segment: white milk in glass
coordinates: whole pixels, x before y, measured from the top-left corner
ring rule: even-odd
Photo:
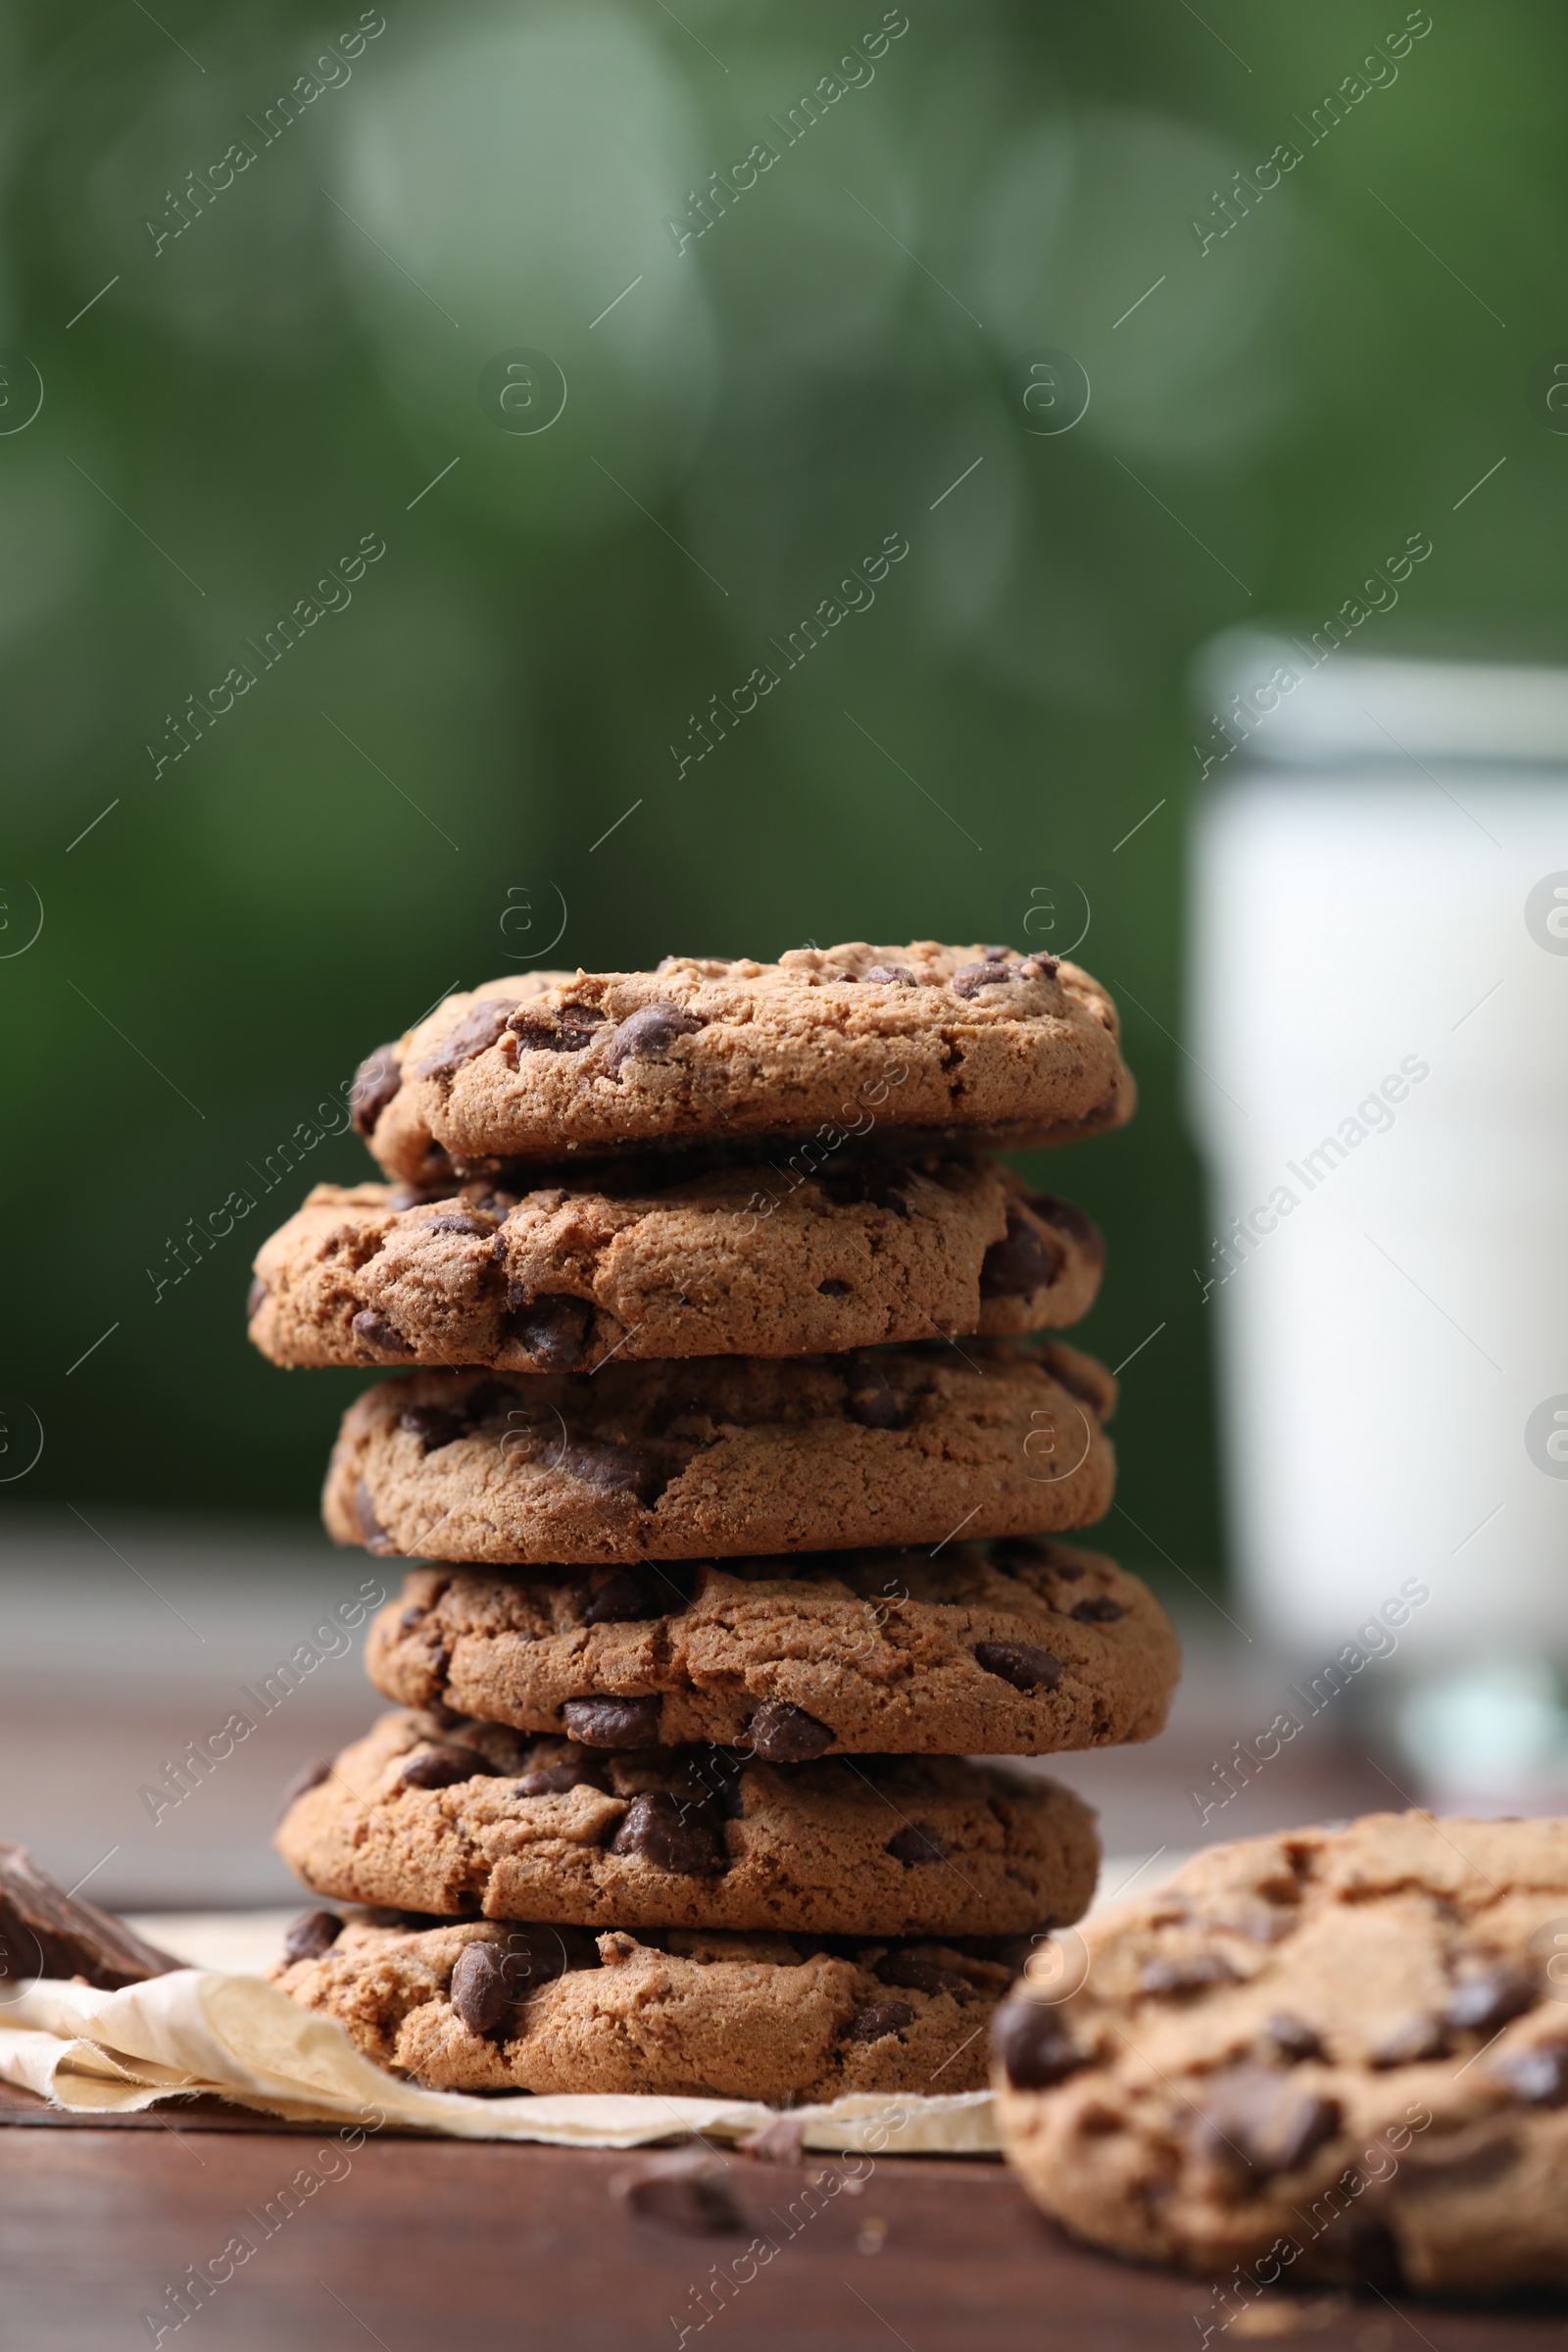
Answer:
[[[1399,1626],[1403,1657],[1471,1715],[1411,1718],[1464,1738],[1550,1740],[1562,1730],[1519,1731],[1532,1688],[1549,1717],[1551,1661],[1568,1659],[1568,671],[1389,660],[1237,632],[1210,649],[1200,671],[1209,769],[1194,837],[1188,1099],[1211,1172],[1212,1245],[1196,1274],[1216,1321],[1234,1537],[1252,1620],[1292,1653],[1329,1657],[1408,1582],[1428,1589]],[[1489,1706],[1514,1728],[1486,1733]]]

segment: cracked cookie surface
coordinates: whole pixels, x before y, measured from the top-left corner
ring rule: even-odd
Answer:
[[[1175,1633],[1150,1589],[1098,1553],[1025,1538],[987,1545],[955,1544],[933,1558],[924,1550],[839,1553],[561,1572],[416,1569],[371,1623],[365,1661],[374,1687],[407,1706],[442,1706],[541,1733],[564,1731],[586,1704],[622,1703],[639,1712],[648,1739],[747,1743],[767,1753],[1040,1754],[1148,1740],[1162,1729],[1180,1665]]]
[[[781,2107],[833,2100],[850,2092],[964,2092],[984,2087],[987,2021],[1016,1969],[1017,1950],[1010,1942],[895,1943],[641,1929],[591,1936],[535,1925],[347,1922],[339,1928],[317,1914],[316,1938],[333,1937],[325,1949],[277,1967],[271,1981],[300,2005],[338,2020],[365,2057],[434,2090],[631,2093],[750,2098]]]
[[[1101,1425],[1114,1407],[1114,1381],[1093,1358],[1054,1342],[1032,1353],[1003,1342],[974,1341],[801,1359],[722,1356],[629,1364],[618,1359],[590,1374],[409,1373],[368,1389],[346,1413],[324,1484],[323,1519],[336,1542],[431,1559],[500,1563],[605,1562],[784,1550],[1031,1533],[1091,1524],[1110,1506],[1114,1457]]]
[[[368,1057],[355,1084],[355,1120],[387,1174],[422,1186],[452,1174],[495,1176],[508,1163],[713,1138],[812,1133],[844,1140],[956,1131],[1016,1144],[1061,1141],[1120,1124],[1131,1114],[1135,1089],[1120,1057],[1116,1011],[1107,994],[1076,965],[1004,948],[918,943],[890,949],[859,943],[790,951],[777,963],[670,956],[654,972],[508,977],[448,999],[409,1033]]]
[[[514,1197],[483,1186],[408,1205],[399,1187],[320,1185],[258,1252],[248,1319],[251,1342],[280,1365],[479,1365],[525,1372],[590,1370],[605,1361],[739,1353],[788,1357],[953,1333],[1003,1336],[1073,1324],[1094,1304],[1104,1251],[1099,1233],[1084,1213],[1050,1196],[1031,1194],[1009,1168],[936,1156],[924,1164],[872,1163],[795,1180],[762,1162],[659,1182],[640,1169],[622,1183],[613,1169]]]
[[[1339,1829],[1307,1829],[1207,1849],[1159,1889],[1105,1910],[1082,1930],[1088,1977],[1068,1999],[1033,1997],[1028,1976],[995,2022],[996,2085],[1006,2153],[1038,2203],[1077,2234],[1125,2256],[1228,2278],[1209,2315],[1216,2333],[1267,2285],[1312,2279],[1462,2295],[1568,2285],[1568,2002],[1561,1979],[1568,1945],[1568,1820],[1442,1820],[1411,1813],[1371,1815]]]
[[[388,1714],[294,1796],[275,1834],[279,1853],[317,1893],[424,1912],[567,1923],[887,1934],[1004,1934],[1079,1917],[1092,1896],[1100,1854],[1091,1812],[1072,1791],[950,1757],[833,1759],[776,1764],[711,1747],[593,1747],[576,1739],[542,1739],[441,1712]]]

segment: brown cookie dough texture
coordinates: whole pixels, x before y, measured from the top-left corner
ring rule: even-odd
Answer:
[[[481,1187],[403,1207],[404,1194],[382,1185],[319,1186],[256,1257],[249,1337],[271,1361],[287,1365],[408,1364],[489,1366],[527,1372],[588,1370],[605,1361],[739,1353],[790,1357],[955,1333],[1003,1336],[1070,1325],[1091,1308],[1104,1254],[1099,1232],[1082,1212],[1049,1196],[1032,1196],[1009,1168],[936,1157],[922,1165],[862,1165],[795,1180],[761,1162],[672,1180],[575,1180],[515,1198]]]
[[[423,1186],[450,1174],[492,1175],[507,1163],[738,1135],[815,1134],[827,1152],[877,1131],[966,1131],[1020,1144],[1054,1142],[1119,1124],[1132,1112],[1133,1086],[1120,1057],[1115,1006],[1087,972],[1048,956],[923,942],[894,949],[858,943],[790,951],[777,963],[670,956],[654,972],[512,976],[454,997],[363,1065],[355,1089],[355,1120],[388,1174]]]
[[[387,1715],[294,1798],[277,1830],[277,1849],[316,1893],[425,1912],[568,1923],[874,1934],[1004,1934],[1080,1917],[1092,1896],[1099,1857],[1093,1816],[1076,1795],[1046,1781],[1021,1782],[956,1757],[769,1763],[706,1747],[605,1750],[443,1715]]]
[[[1101,1426],[1114,1405],[1114,1381],[1094,1359],[1058,1343],[1032,1354],[1003,1343],[978,1341],[817,1358],[710,1357],[604,1366],[594,1374],[414,1373],[371,1387],[347,1411],[327,1473],[322,1512],[333,1539],[387,1553],[487,1563],[622,1562],[942,1540],[945,1531],[979,1538],[1079,1527],[1101,1518],[1111,1502],[1114,1458]]]
[[[951,1544],[938,1553],[888,1551],[530,1574],[418,1568],[370,1625],[366,1666],[376,1689],[407,1706],[443,1706],[536,1733],[570,1731],[580,1740],[741,1742],[781,1761],[824,1753],[1037,1754],[1149,1740],[1162,1729],[1180,1666],[1175,1633],[1149,1588],[1099,1554],[1025,1538],[989,1545]]]
[[[488,1922],[385,1926],[351,1919],[319,1955],[283,1963],[272,1979],[297,2003],[336,2019],[371,2062],[433,2090],[687,2095],[757,2099],[776,2106],[827,2102],[853,2092],[971,2091],[985,2084],[985,2027],[1017,1965],[1012,1944],[884,1943],[642,1929],[589,1936],[574,1929]]]
[[[1007,2154],[1038,2203],[1081,2236],[1123,2255],[1224,2279],[1208,2317],[1217,2332],[1271,2284],[1314,2279],[1463,2295],[1568,2285],[1568,2008],[1560,1957],[1568,1945],[1568,1820],[1441,1821],[1413,1813],[1374,1815],[1338,1830],[1304,1830],[1208,1849],[1159,1891],[1116,1906],[1084,1929],[1088,1978],[1067,1999],[1052,2001],[1026,1980],[996,2020],[997,2090]]]

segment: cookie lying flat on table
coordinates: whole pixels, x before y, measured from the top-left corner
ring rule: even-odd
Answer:
[[[355,1120],[388,1174],[423,1186],[450,1174],[495,1175],[506,1162],[729,1136],[822,1133],[862,1139],[872,1131],[966,1131],[1019,1144],[1058,1141],[1121,1124],[1134,1105],[1110,999],[1085,971],[1050,956],[923,942],[890,949],[859,943],[789,951],[777,963],[670,956],[654,972],[509,977],[448,999],[398,1042],[378,1049],[361,1068],[354,1090]]]
[[[1550,1972],[1568,1945],[1568,1820],[1448,1821],[1412,1813],[1373,1815],[1337,1830],[1308,1829],[1208,1849],[1158,1891],[1116,1905],[1084,1928],[1088,1979],[1068,1999],[1032,1998],[1028,1978],[995,2021],[996,2082],[1005,2151],[1039,2204],[1080,2236],[1123,2255],[1225,2278],[1210,2316],[1218,2329],[1268,2284],[1322,2280],[1465,2295],[1568,2283],[1568,2000]]]
[[[1180,1665],[1175,1634],[1150,1589],[1101,1555],[1028,1538],[982,1545],[959,1542],[941,1550],[874,1551],[557,1572],[417,1569],[370,1624],[366,1662],[371,1682],[389,1698],[595,1741],[744,1743],[780,1762],[830,1752],[1038,1754],[1152,1739],[1162,1728]]]
[[[1100,1425],[1114,1405],[1114,1382],[1095,1360],[1059,1344],[1030,1354],[1002,1343],[977,1341],[795,1360],[724,1356],[606,1365],[595,1374],[414,1373],[370,1388],[348,1410],[328,1468],[322,1515],[336,1542],[432,1559],[496,1563],[626,1562],[932,1540],[932,1531],[996,1537],[1082,1526],[1102,1517],[1111,1501],[1114,1457]]]
[[[382,1185],[319,1186],[257,1255],[249,1314],[251,1339],[266,1356],[284,1365],[381,1364],[490,1366],[526,1372],[588,1370],[605,1360],[740,1353],[788,1357],[953,1333],[1003,1336],[1070,1325],[1089,1311],[1099,1287],[1104,1246],[1089,1218],[1066,1202],[1029,1194],[1017,1174],[997,1164],[935,1156],[924,1164],[835,1162],[831,1172],[798,1179],[761,1161],[689,1176],[615,1168],[533,1191],[520,1200],[483,1187],[400,1207],[406,1196]]]
[[[1016,1969],[1019,1946],[967,1938],[959,1945],[692,1933],[614,1932],[592,1937],[577,1930],[493,1922],[384,1926],[317,1912],[296,1923],[294,1938],[310,1956],[284,1959],[271,1980],[300,2005],[337,2019],[363,2055],[434,2090],[698,2095],[755,2099],[778,2106],[831,2101],[850,2092],[964,2092],[984,2087],[986,2024]]]
[[[884,1934],[1004,1934],[1080,1917],[1093,1893],[1100,1853],[1092,1814],[1076,1795],[1042,1779],[1025,1781],[956,1758],[875,1758],[774,1764],[710,1747],[608,1749],[466,1720],[443,1714],[392,1713],[293,1795],[276,1834],[277,1849],[316,1893],[434,1913],[576,1923]]]

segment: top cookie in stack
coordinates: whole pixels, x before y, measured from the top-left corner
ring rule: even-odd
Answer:
[[[316,1893],[419,1915],[339,1936],[334,1914],[316,1914],[282,1980],[294,1997],[341,2016],[370,2053],[435,2083],[829,2095],[835,2087],[967,2088],[984,2078],[975,2027],[1018,1958],[997,1940],[1080,1916],[1094,1883],[1093,1818],[1070,1792],[959,1762],[962,1750],[1028,1755],[1150,1738],[1161,1728],[1178,1666],[1173,1635],[1152,1594],[1102,1557],[1037,1540],[1101,1518],[1112,1497],[1111,1377],[1092,1358],[1050,1339],[1093,1303],[1103,1250],[1090,1220],[984,1155],[990,1147],[1064,1140],[1120,1124],[1134,1101],[1109,1001],[1086,974],[1052,957],[925,944],[798,951],[773,965],[671,957],[656,973],[541,975],[453,998],[359,1072],[355,1115],[391,1184],[319,1188],[258,1257],[250,1334],[277,1363],[403,1366],[349,1408],[328,1472],[323,1512],[336,1540],[423,1560],[375,1622],[367,1664],[377,1690],[405,1708],[293,1792],[278,1844]],[[722,1970],[789,2028],[763,2070],[749,2030],[698,2060],[687,2030],[700,1977],[716,1997]],[[548,1922],[564,1972],[555,2028],[536,1983],[505,1994],[506,1953],[535,1950]],[[600,2024],[569,2064],[558,2040],[578,2004]],[[559,1929],[607,1931],[564,1958]]]
[[[1130,1117],[1134,1092],[1119,1054],[1114,1006],[1087,973],[1055,957],[994,946],[958,949],[923,942],[893,949],[863,945],[790,951],[776,964],[669,956],[653,972],[514,976],[447,1000],[397,1043],[376,1052],[358,1073],[358,1123],[387,1175],[418,1187],[573,1156],[813,1133],[861,1137],[880,1126],[898,1150],[922,1137],[1017,1146],[1069,1140]]]

